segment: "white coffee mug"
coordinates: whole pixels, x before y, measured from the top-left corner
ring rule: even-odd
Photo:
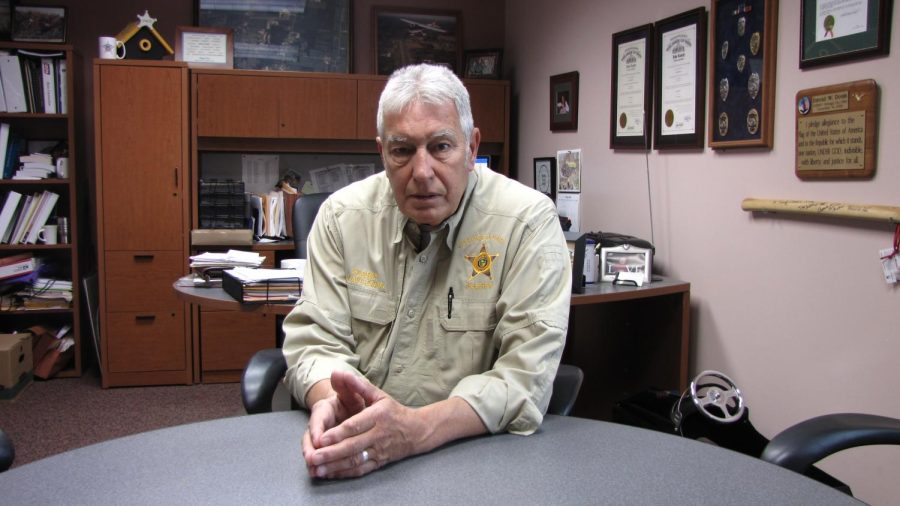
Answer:
[[[125,58],[126,50],[124,43],[121,41],[117,40],[113,37],[99,37],[99,58],[104,59],[121,59]]]
[[[52,245],[58,243],[58,225],[44,225],[40,231],[38,235],[38,240],[45,244]]]
[[[56,160],[56,174],[58,178],[62,179],[66,179],[68,176],[68,157],[61,157]]]

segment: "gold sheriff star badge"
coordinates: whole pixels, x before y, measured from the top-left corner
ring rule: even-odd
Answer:
[[[480,251],[476,256],[466,255],[466,259],[471,262],[473,269],[472,273],[469,279],[471,280],[482,274],[486,275],[489,279],[493,280],[492,271],[493,261],[501,255],[497,254],[491,254],[487,252],[486,246],[483,242]]]

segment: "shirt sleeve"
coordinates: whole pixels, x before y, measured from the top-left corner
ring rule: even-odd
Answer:
[[[295,399],[304,407],[307,393],[312,386],[319,381],[330,378],[332,371],[343,370],[358,374],[359,357],[356,353],[356,342],[351,332],[350,321],[350,312],[343,265],[343,252],[337,237],[333,211],[327,201],[322,206],[308,238],[308,256],[302,296],[297,305],[285,319],[283,325],[285,338],[282,349],[288,366],[284,381]]]
[[[549,404],[554,379],[565,343],[571,295],[571,268],[568,250],[556,215],[548,201],[536,218],[529,234],[524,237],[504,275],[501,295],[497,305],[499,319],[494,338],[500,340],[498,357],[491,369],[484,373],[463,378],[450,394],[464,399],[474,409],[490,432],[506,431],[517,434],[531,434],[539,427]]]

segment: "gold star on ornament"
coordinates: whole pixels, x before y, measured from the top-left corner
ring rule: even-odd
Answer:
[[[483,242],[479,253],[473,256],[467,255],[465,256],[467,260],[471,262],[473,269],[472,273],[469,279],[473,279],[479,275],[483,274],[487,276],[492,280],[492,266],[493,262],[500,254],[489,254],[486,249],[486,246]]]

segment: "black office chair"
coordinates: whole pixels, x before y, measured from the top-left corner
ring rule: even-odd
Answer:
[[[307,251],[306,242],[314,220],[322,203],[326,200],[330,193],[315,193],[311,194],[305,194],[296,200],[292,210],[292,219],[293,237],[295,248],[295,258],[307,259]]]
[[[241,385],[244,408],[248,414],[272,412],[272,400],[276,389],[287,369],[286,363],[281,349],[273,348],[258,351],[250,360],[243,373]],[[548,409],[548,414],[561,415],[567,416],[572,410],[583,380],[583,371],[575,365],[560,364],[554,382],[553,391]],[[296,403],[292,402],[292,407],[296,408]]]
[[[11,467],[15,457],[15,450],[11,438],[0,428],[0,474]]]

